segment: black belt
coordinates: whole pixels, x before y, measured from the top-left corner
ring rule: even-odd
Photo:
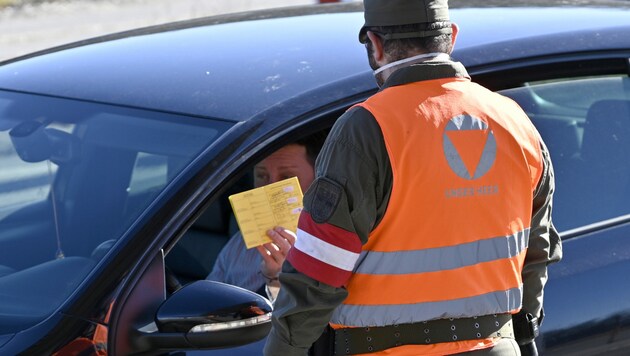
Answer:
[[[375,352],[403,345],[424,345],[456,341],[482,339],[495,337],[514,338],[514,333],[512,325],[512,318],[510,314],[497,314],[469,318],[453,319],[440,319],[416,323],[376,327],[343,328],[334,330],[334,355],[348,355]]]

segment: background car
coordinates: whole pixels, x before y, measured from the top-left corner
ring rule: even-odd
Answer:
[[[360,4],[344,3],[235,14],[187,21],[121,33],[0,62],[0,354],[49,354],[94,341],[112,354],[156,353],[260,354],[271,307],[266,299],[238,288],[203,280],[221,247],[235,230],[226,196],[250,186],[248,173],[255,162],[294,139],[331,126],[346,109],[377,91],[363,46],[356,39],[363,21]],[[451,0],[452,18],[461,28],[453,57],[466,65],[474,80],[513,98],[526,110],[550,149],[557,181],[554,220],[564,239],[564,261],[550,267],[545,299],[546,315],[538,342],[542,354],[626,354],[630,348],[630,288],[624,280],[630,269],[630,142],[630,4],[626,1],[497,1]]]

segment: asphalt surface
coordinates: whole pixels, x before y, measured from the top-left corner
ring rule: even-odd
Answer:
[[[231,13],[257,9],[312,4],[317,0],[72,0],[0,9],[0,61],[52,47],[107,34],[158,24],[225,13]]]

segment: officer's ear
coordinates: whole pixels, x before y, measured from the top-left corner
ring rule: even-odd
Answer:
[[[367,35],[369,40],[372,44],[372,54],[374,59],[380,66],[384,65],[384,57],[383,44],[382,40],[378,35],[371,31],[367,31]]]
[[[452,32],[451,39],[451,53],[454,48],[459,30],[458,25],[455,23],[451,23]]]

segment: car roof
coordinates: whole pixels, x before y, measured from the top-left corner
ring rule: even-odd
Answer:
[[[357,33],[363,22],[361,2],[343,4],[303,6],[217,16],[174,23],[115,34],[64,46],[7,61],[0,66],[0,88],[35,93],[237,121],[249,119],[275,106],[294,103],[296,98],[309,99],[301,110],[305,112],[326,103],[316,95],[310,95],[314,89],[331,93],[337,91],[346,96],[368,91],[375,88],[363,45],[357,41]],[[461,29],[453,56],[468,66],[478,66],[490,63],[546,54],[630,47],[630,0],[564,1],[559,2],[530,0],[451,0],[452,19]]]

